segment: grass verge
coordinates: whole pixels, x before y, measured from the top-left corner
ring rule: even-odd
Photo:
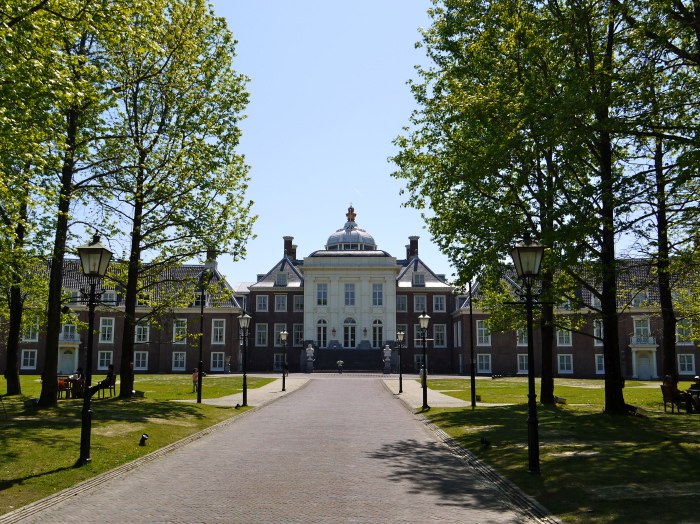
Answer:
[[[80,467],[74,466],[79,456],[82,399],[59,400],[58,407],[49,409],[25,406],[26,401],[39,396],[41,385],[37,376],[21,376],[23,396],[2,396],[5,413],[0,412],[0,515],[57,492],[154,451],[245,411],[250,408],[238,409],[194,403],[168,402],[174,400],[196,399],[190,375],[137,375],[135,388],[146,393],[144,398],[119,399],[115,397],[102,399],[93,397],[91,452],[92,463]],[[242,376],[226,376],[204,378],[203,398],[216,398],[237,393],[242,390]],[[275,379],[248,377],[248,388],[253,389],[269,383]],[[140,435],[147,432],[149,439],[146,446],[139,446]]]
[[[613,417],[603,413],[604,397],[602,381],[556,379],[555,394],[566,398],[568,403],[554,406],[538,405],[541,476],[527,474],[527,379],[514,377],[489,381],[479,380],[476,384],[477,393],[485,403],[514,405],[477,406],[475,410],[468,408],[432,409],[425,415],[475,455],[505,476],[567,523],[577,524],[638,523],[685,523],[698,522],[696,498],[700,488],[700,414],[665,414],[658,382],[628,382],[624,391],[626,403],[644,408],[648,417]],[[464,400],[470,400],[471,391],[468,379],[430,381],[430,387]],[[491,442],[487,447],[480,442],[482,437]]]

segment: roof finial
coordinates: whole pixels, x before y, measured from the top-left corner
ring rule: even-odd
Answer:
[[[352,205],[352,203],[350,203],[350,205],[348,209],[348,213],[346,215],[348,222],[354,222],[355,220],[356,215],[354,212],[354,208]]]

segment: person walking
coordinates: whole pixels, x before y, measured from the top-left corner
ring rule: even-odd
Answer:
[[[343,374],[343,366],[344,362],[342,360],[338,360],[337,362],[338,370],[339,374]]]
[[[199,375],[198,371],[198,367],[193,369],[192,377],[193,387],[193,391],[191,392],[197,392]]]

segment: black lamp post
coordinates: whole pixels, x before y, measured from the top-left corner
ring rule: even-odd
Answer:
[[[243,359],[242,366],[243,376],[242,395],[243,393],[242,402],[242,406],[247,406],[247,342],[248,334],[251,318],[247,313],[243,312],[238,318],[241,331],[241,336],[243,343]]]
[[[424,311],[422,315],[419,316],[419,325],[421,334],[423,349],[423,374],[422,378],[423,396],[422,410],[431,409],[427,402],[427,372],[426,347],[427,343],[426,338],[427,330],[430,318]]]
[[[197,403],[201,403],[202,397],[203,375],[203,350],[204,328],[204,309],[206,301],[205,286],[207,286],[211,280],[213,276],[212,272],[208,268],[200,273],[199,277],[200,297],[200,329],[199,352],[199,361],[197,387]]]
[[[533,342],[533,309],[532,280],[539,276],[545,246],[536,242],[531,242],[528,235],[525,240],[514,247],[511,252],[517,274],[523,280],[525,287],[525,293],[527,317],[528,352],[528,451],[529,465],[528,472],[534,474],[540,474],[538,424],[535,387],[534,343]]]
[[[470,331],[469,329],[470,337],[470,371],[471,375],[470,379],[471,387],[471,404],[473,410],[476,406],[475,373],[474,339],[473,329],[474,325],[473,320],[473,309],[472,305],[473,301],[472,292],[472,284],[470,280],[469,285],[469,313]]]
[[[286,349],[288,333],[285,329],[284,331],[280,332],[280,338],[282,343],[283,349],[283,355],[282,372],[283,376],[282,387],[282,391],[286,391],[285,381],[286,369]]]
[[[85,381],[83,399],[80,452],[79,464],[85,464],[90,462],[91,430],[92,413],[91,398],[98,391],[99,387],[93,388],[91,384],[93,355],[93,339],[95,308],[104,290],[96,293],[96,287],[99,279],[103,278],[106,272],[113,253],[101,244],[99,236],[95,235],[91,243],[77,248],[80,257],[82,273],[90,280],[89,289],[81,289],[81,293],[88,301],[88,331],[85,361]]]
[[[403,331],[396,332],[398,355],[399,381],[399,394],[403,393],[402,386],[402,361],[401,363],[402,352],[401,352],[405,334]]]

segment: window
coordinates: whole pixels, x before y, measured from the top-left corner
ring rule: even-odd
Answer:
[[[287,295],[275,295],[275,312],[286,312],[287,310]]]
[[[211,371],[224,371],[224,352],[211,352]]]
[[[601,306],[601,302],[600,298],[594,295],[593,294],[591,304],[592,302],[592,307],[596,308],[600,308]]]
[[[275,286],[279,287],[283,287],[287,286],[287,279],[288,275],[285,273],[277,273],[276,276]]]
[[[568,310],[572,309],[572,305],[570,300],[568,299],[563,299],[563,301],[557,305],[556,306],[557,309]]]
[[[268,326],[265,322],[264,324],[256,324],[256,328],[255,345],[258,346],[268,346]]]
[[[356,344],[356,321],[352,318],[347,318],[344,320],[343,331],[343,347],[348,348],[354,348]]]
[[[422,347],[422,332],[420,328],[420,324],[414,324],[414,341],[415,347]],[[427,332],[426,334],[426,339],[427,337]]]
[[[28,342],[37,342],[39,338],[39,325],[38,320],[33,320],[35,321],[30,322],[23,334],[23,341]]]
[[[150,326],[147,324],[137,324],[135,327],[136,330],[135,335],[135,343],[145,343],[149,342]]]
[[[21,364],[20,369],[36,369],[37,361],[37,350],[31,349],[26,350],[22,350],[21,355]]]
[[[68,301],[67,299],[68,304],[79,304],[82,302],[79,291],[70,291],[68,294]]]
[[[328,305],[328,285],[324,283],[318,283],[317,286],[317,306],[324,306]]]
[[[423,358],[423,354],[414,354],[414,366],[416,371],[420,371],[420,370],[425,363],[426,366],[426,370],[427,368],[427,354],[426,356],[426,360],[424,363]]]
[[[426,309],[427,305],[426,296],[424,295],[414,295],[414,312],[417,313],[422,313],[427,310]]]
[[[603,321],[599,319],[593,320],[594,336],[594,346],[603,346]]]
[[[692,354],[677,354],[678,362],[678,366],[679,374],[688,374],[693,375],[695,374],[694,355]]]
[[[187,321],[184,319],[175,319],[173,326],[173,342],[178,344],[182,344],[186,343],[187,339]]]
[[[318,347],[327,347],[327,322],[322,319],[317,322],[317,335],[316,339]]]
[[[116,292],[112,291],[106,291],[102,296],[101,302],[103,305],[112,306],[116,306],[117,304],[117,296]]]
[[[225,319],[212,319],[212,344],[225,344]]]
[[[282,347],[283,345],[280,334],[282,331],[286,331],[286,326],[288,326],[284,323],[276,323],[273,328],[274,330],[274,345],[278,347]]]
[[[284,354],[282,353],[275,353],[273,356],[273,371],[278,371],[278,372],[283,370],[284,362]]]
[[[148,369],[148,352],[142,351],[134,351],[134,370],[140,370],[144,371]]]
[[[99,343],[114,343],[114,318],[100,318],[100,326]]]
[[[396,308],[397,312],[406,312],[408,311],[407,306],[407,296],[403,295],[399,295],[397,296],[396,297]]]
[[[344,284],[344,306],[355,306],[355,284]]]
[[[414,273],[413,276],[413,286],[417,286],[424,287],[425,285],[425,275],[422,273]]]
[[[444,295],[437,295],[433,297],[433,311],[436,312],[445,312],[446,310],[446,300]]]
[[[517,331],[517,345],[520,346],[527,346],[528,344],[528,336],[527,329],[525,328],[518,328]]]
[[[99,351],[98,354],[97,370],[104,370],[108,369],[108,366],[113,363],[113,351]]]
[[[303,312],[304,310],[304,296],[302,295],[295,295],[294,298],[294,311],[297,312]]]
[[[633,320],[634,326],[634,343],[639,344],[649,344],[653,342],[650,336],[649,318],[638,318]]]
[[[137,294],[137,306],[145,307],[150,305],[150,294],[146,292],[141,292]],[[197,301],[201,301],[201,295],[198,294],[195,300]],[[199,302],[197,304],[198,307],[200,305]]]
[[[372,306],[383,306],[383,284],[373,284],[372,287],[373,299]]]
[[[372,327],[372,348],[381,348],[383,344],[383,325],[381,320],[374,320]]]
[[[646,292],[640,292],[635,295],[632,301],[632,306],[635,307],[641,307],[646,305],[647,301],[647,296]]]
[[[403,332],[404,334],[404,339],[402,345],[403,349],[404,348],[408,347],[408,336],[409,334],[407,330],[407,325],[403,324],[397,324],[396,327],[396,332]]]
[[[260,295],[256,296],[256,311],[260,312],[264,312],[268,311],[268,296],[266,295]]]
[[[519,354],[517,355],[518,365],[518,373],[520,374],[524,374],[528,373],[528,355],[526,354]]]
[[[61,341],[64,342],[80,342],[80,336],[78,335],[76,325],[70,324],[65,324],[62,326]]]
[[[477,373],[491,373],[491,354],[477,354]]]
[[[447,347],[446,332],[446,324],[435,324],[433,327],[434,347]]]
[[[573,359],[571,354],[559,354],[558,357],[558,372],[561,374],[573,374]]]
[[[304,324],[293,324],[293,346],[303,346],[304,342]]]
[[[491,336],[485,320],[476,320],[477,330],[477,345],[487,346],[491,346]]]
[[[172,371],[184,371],[186,366],[186,352],[173,352],[172,361]]]
[[[595,362],[596,374],[605,374],[604,354],[595,354]]]
[[[571,337],[571,331],[563,329],[557,329],[557,346],[572,346]]]
[[[692,331],[691,326],[691,321],[687,319],[681,319],[677,321],[676,328],[676,344],[681,345],[692,345],[691,335]]]

